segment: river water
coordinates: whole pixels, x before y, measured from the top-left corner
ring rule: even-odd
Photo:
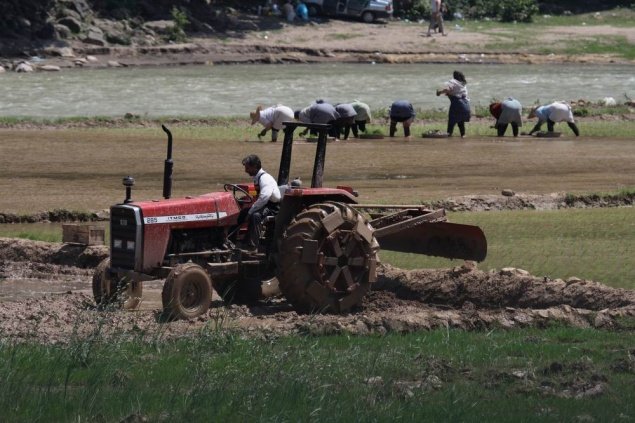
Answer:
[[[609,96],[622,103],[625,93],[635,99],[635,74],[633,66],[615,65],[463,65],[421,64],[395,65],[375,64],[297,64],[293,65],[243,65],[100,69],[96,70],[66,70],[51,73],[39,72],[30,74],[0,73],[0,116],[28,116],[46,118],[77,116],[121,116],[128,113],[153,117],[166,116],[224,116],[245,115],[258,104],[267,105],[281,103],[296,109],[307,105],[319,97],[334,102],[348,102],[358,98],[366,102],[374,109],[386,107],[395,99],[408,99],[418,108],[428,109],[447,106],[447,99],[435,96],[435,89],[443,84],[457,67],[466,75],[472,105],[487,105],[493,97],[501,98],[514,96],[527,106],[537,102],[544,103],[559,99],[564,100],[584,99],[596,101]]]

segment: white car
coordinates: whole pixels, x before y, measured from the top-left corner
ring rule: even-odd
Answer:
[[[318,15],[356,17],[367,23],[371,23],[380,18],[390,18],[393,13],[393,0],[305,0],[310,16]]]

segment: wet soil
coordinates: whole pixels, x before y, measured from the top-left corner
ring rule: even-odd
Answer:
[[[167,322],[162,316],[160,297],[162,282],[155,281],[144,284],[144,296],[140,309],[135,311],[99,310],[95,307],[91,292],[92,266],[108,253],[106,247],[71,248],[62,244],[0,238],[0,336],[7,339],[45,343],[65,343],[74,335],[89,336],[98,331],[104,335],[125,334],[135,338],[160,336],[169,338],[192,335],[204,327],[232,328],[249,336],[264,337],[298,334],[382,334],[390,332],[402,333],[437,328],[459,328],[464,329],[542,327],[557,323],[579,327],[607,328],[616,329],[630,327],[635,319],[635,291],[612,288],[597,282],[573,277],[565,280],[534,276],[521,269],[508,268],[486,272],[478,269],[475,263],[469,262],[451,269],[422,269],[407,271],[383,264],[378,271],[378,280],[359,308],[346,315],[306,315],[296,313],[282,297],[251,305],[224,305],[216,296],[208,313],[190,321]]]

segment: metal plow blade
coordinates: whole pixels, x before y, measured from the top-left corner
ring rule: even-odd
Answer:
[[[484,233],[479,227],[475,226],[443,222],[425,222],[415,226],[407,225],[402,230],[394,231],[386,231],[382,228],[374,232],[382,250],[389,250],[401,252],[414,253],[456,259],[483,261],[487,254],[487,243]]]

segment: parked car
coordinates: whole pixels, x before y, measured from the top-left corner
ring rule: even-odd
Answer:
[[[393,12],[393,0],[305,0],[310,16],[321,15],[360,18],[363,22],[370,23],[378,19],[391,17]]]

